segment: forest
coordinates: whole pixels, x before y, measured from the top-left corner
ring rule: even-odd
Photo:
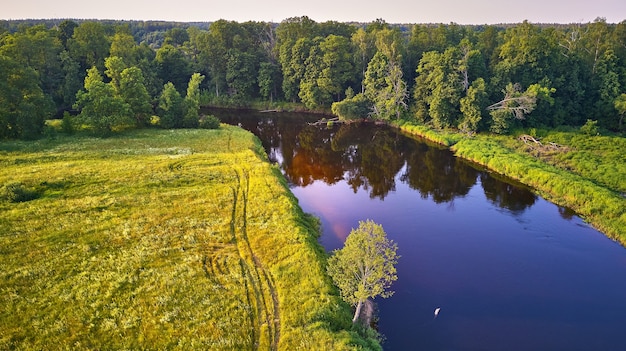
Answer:
[[[438,129],[454,128],[470,134],[484,131],[505,134],[516,128],[552,128],[592,123],[606,131],[623,132],[626,109],[626,21],[613,25],[600,18],[590,23],[558,24],[535,24],[527,22],[506,25],[390,24],[381,19],[368,23],[316,22],[305,16],[286,19],[279,23],[218,21],[210,23],[62,20],[0,21],[0,139],[38,138],[45,133],[45,120],[63,117],[65,129],[88,126],[100,135],[122,128],[156,125],[165,128],[188,127],[215,127],[215,121],[198,113],[198,108],[205,105],[245,107],[258,102],[273,108],[295,103],[307,109],[331,113],[342,119],[406,120]]]

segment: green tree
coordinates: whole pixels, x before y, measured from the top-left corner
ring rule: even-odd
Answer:
[[[621,88],[619,72],[620,70],[618,60],[613,50],[607,50],[597,62],[596,73],[593,80],[593,87],[596,99],[595,104],[595,117],[603,127],[611,129],[617,129],[619,119],[618,114],[615,108],[614,102],[620,94]]]
[[[97,68],[94,66],[88,72],[84,84],[84,90],[77,92],[77,101],[74,107],[81,109],[80,118],[86,123],[91,125],[97,135],[104,136],[108,135],[115,129],[132,123],[130,106],[119,96],[117,95],[113,86],[104,82]]]
[[[305,70],[304,75],[300,82],[299,92],[298,95],[307,108],[312,109],[329,103],[333,100],[324,90],[320,85],[320,79],[322,75],[323,63],[323,55],[320,46],[317,44],[322,40],[319,37],[315,39],[315,44],[311,46],[309,54],[305,61]]]
[[[128,67],[120,57],[114,56],[110,56],[105,59],[105,66],[106,68],[105,73],[110,79],[110,83],[113,88],[118,95],[120,91],[121,74],[124,69]]]
[[[269,99],[272,103],[277,95],[277,85],[280,79],[280,72],[279,67],[275,64],[271,62],[261,62],[259,70],[258,78],[259,92],[262,98]]]
[[[397,246],[393,241],[388,239],[382,226],[370,220],[359,222],[359,227],[351,231],[342,249],[333,251],[333,255],[329,258],[327,271],[339,289],[342,297],[347,302],[356,306],[353,322],[358,320],[363,303],[368,299],[378,296],[389,297],[394,293],[388,289],[397,278],[395,266],[399,257],[397,253]]]
[[[289,56],[281,51],[281,61],[283,76],[283,82],[282,87],[285,98],[289,100],[296,101],[296,99],[299,95],[299,90],[306,71],[307,71],[307,60],[312,61],[309,57],[314,43],[312,39],[306,38],[299,38],[290,49]]]
[[[400,62],[389,59],[382,51],[377,51],[371,61],[369,62],[364,81],[365,90],[364,94],[367,99],[372,102],[371,111],[371,115],[377,119],[382,119],[399,118],[402,113],[407,109],[406,100],[408,96],[406,84],[403,79],[403,73],[400,66]]]
[[[622,93],[616,98],[614,102],[614,106],[620,116],[618,124],[618,130],[621,131],[623,130],[623,123],[624,117],[626,114],[626,94]]]
[[[254,89],[257,84],[258,70],[256,66],[256,57],[250,53],[232,49],[227,56],[226,79],[229,95],[237,100],[244,100],[250,98],[254,93]]]
[[[304,76],[305,70],[305,62],[310,52],[313,38],[319,36],[319,26],[316,22],[305,16],[290,18],[283,20],[276,29],[278,57],[282,72],[283,77],[282,88],[285,99],[295,101],[299,93],[300,82]]]
[[[361,89],[360,93],[364,93],[365,88],[364,83],[364,79],[368,64],[375,52],[374,40],[371,35],[366,32],[363,28],[359,28],[351,37],[352,44],[354,47],[355,65],[358,69],[360,76],[355,77],[361,82]]]
[[[239,62],[237,62],[241,53],[246,52],[249,48],[253,46],[242,26],[243,25],[233,21],[219,20],[212,23],[209,29],[204,52],[209,67],[211,82],[214,87],[214,94],[219,97],[227,88],[228,86],[229,64],[230,66],[230,76],[231,82],[238,79]],[[255,84],[253,79],[249,84]],[[241,65],[246,65],[242,62]]]
[[[73,36],[68,42],[69,51],[72,57],[80,64],[82,69],[86,70],[90,67],[95,66],[102,72],[104,69],[104,59],[109,56],[110,44],[104,25],[98,22],[87,21],[82,23],[74,29]]]
[[[389,62],[388,58],[381,52],[377,51],[368,64],[368,67],[365,73],[364,84],[365,88],[364,93],[367,98],[371,101],[376,101],[378,92],[385,88],[385,78],[387,73]]]
[[[127,66],[133,66],[137,64],[138,58],[138,46],[132,34],[128,31],[127,27],[118,28],[111,40],[110,56],[120,57]]]
[[[0,139],[9,138],[18,138],[31,139],[40,136],[43,130],[46,118],[51,116],[53,108],[52,101],[43,92],[38,83],[37,73],[32,68],[23,66],[11,58],[0,55]]]
[[[450,47],[444,53],[440,53],[433,51],[428,52],[423,55],[418,66],[414,93],[416,117],[421,121],[425,122],[431,120],[433,124],[436,128],[445,128],[454,125],[456,125],[460,109],[460,99],[462,95],[463,89],[461,74],[457,65],[460,60],[459,50],[455,47]]]
[[[63,51],[60,55],[64,77],[63,82],[59,88],[63,99],[61,106],[62,108],[67,109],[71,108],[74,104],[76,100],[76,94],[83,86],[84,77],[80,70],[80,66],[78,62],[72,58],[67,51]]]
[[[58,29],[57,36],[63,46],[67,51],[68,48],[68,41],[72,38],[75,28],[79,26],[76,22],[69,20],[65,20],[59,24]]]
[[[464,132],[469,133],[478,131],[479,124],[483,118],[482,114],[486,105],[487,97],[485,80],[482,78],[477,78],[468,89],[465,97],[461,98],[460,103],[460,109],[463,115],[459,123],[458,129]]]
[[[348,38],[331,34],[324,39],[320,44],[322,56],[322,67],[318,81],[320,88],[327,94],[337,96],[338,102],[340,93],[343,93],[346,88],[346,84],[354,77],[354,68],[352,62],[352,55],[350,41]]]
[[[194,73],[191,77],[188,84],[187,93],[184,99],[184,110],[183,127],[188,128],[197,128],[199,120],[200,96],[200,91],[199,87],[202,81],[205,77],[198,73]]]
[[[189,38],[189,33],[184,28],[175,27],[168,30],[165,34],[164,45],[171,45],[177,47],[183,46],[185,42],[189,41],[190,37]]]
[[[180,94],[172,83],[168,82],[164,86],[161,94],[159,98],[158,111],[160,118],[160,124],[162,128],[170,129],[173,128],[178,128],[182,127],[182,122],[184,110],[183,107],[183,99]]]
[[[168,44],[169,45],[163,45],[156,53],[155,59],[158,65],[159,77],[163,82],[172,82],[179,92],[184,91],[187,82],[188,82],[190,74],[189,63],[185,57],[182,49],[173,46]]]
[[[63,99],[58,88],[62,84],[63,76],[63,72],[60,57],[63,47],[55,32],[49,30],[43,25],[36,25],[29,27],[21,28],[17,33],[3,37],[0,41],[0,54],[10,57],[24,65],[33,69],[37,74],[39,85],[45,94],[53,98],[59,105]]]
[[[123,70],[120,75],[120,83],[119,94],[124,101],[129,105],[133,117],[134,117],[136,125],[139,127],[147,125],[152,112],[151,98],[144,84],[144,78],[141,69],[137,67],[131,67]]]

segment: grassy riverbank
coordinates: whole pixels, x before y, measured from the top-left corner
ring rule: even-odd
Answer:
[[[434,131],[424,127],[404,124],[399,127],[408,132],[450,147],[457,156],[484,166],[496,172],[510,177],[534,188],[539,195],[559,205],[571,208],[602,232],[626,246],[626,199],[623,194],[626,193],[626,163],[624,157],[626,146],[626,139],[621,137],[589,136],[573,132],[546,132],[541,140],[543,147],[532,142],[526,143],[513,136],[478,135],[469,137],[456,133]],[[558,144],[554,147],[546,147],[551,143]]]
[[[0,349],[96,349],[337,350],[379,346],[350,332],[351,308],[342,302],[325,273],[323,250],[317,242],[316,221],[303,214],[275,167],[269,164],[258,141],[249,132],[223,125],[219,130],[129,131],[107,139],[73,136],[29,142],[0,142],[0,153]]]

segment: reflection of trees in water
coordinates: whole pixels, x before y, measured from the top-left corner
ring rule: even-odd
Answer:
[[[317,180],[321,180],[328,184],[333,184],[343,179],[343,166],[341,160],[341,153],[333,151],[330,146],[330,140],[333,134],[332,129],[315,126],[307,126],[300,131],[296,138],[294,136],[295,143],[287,145],[283,143],[283,152],[290,152],[293,156],[290,163],[286,158],[283,167],[285,175],[290,182],[299,186],[307,186]],[[293,149],[288,149],[289,146],[293,146]]]
[[[404,164],[402,149],[398,146],[398,134],[389,129],[382,129],[366,124],[361,125],[342,125],[332,128],[309,126],[303,129],[298,136],[298,148],[294,153],[293,163],[284,165],[285,173],[288,179],[295,184],[305,186],[316,180],[321,180],[330,185],[344,179],[352,188],[356,192],[360,189],[368,191],[371,197],[383,198],[391,191],[395,190],[395,176]]]
[[[346,125],[341,127],[333,141],[333,148],[341,151],[344,156],[342,160],[347,171],[346,180],[356,194],[359,188],[369,191],[370,197],[377,197],[383,199],[391,191],[395,191],[395,176],[404,165],[404,154],[398,134],[390,129],[379,128],[369,125]]]
[[[456,160],[448,150],[440,150],[417,142],[412,144],[412,149],[409,154],[407,165],[405,173],[401,177],[402,181],[408,183],[410,187],[420,192],[421,196],[424,198],[431,196],[436,203],[448,202],[459,196],[463,196],[467,194],[476,181],[478,171]]]
[[[559,206],[558,207],[558,211],[561,217],[566,220],[572,220],[573,217],[576,216],[576,213],[571,209],[565,207]]]
[[[481,172],[452,156],[451,152],[433,147],[400,134],[394,129],[366,124],[343,124],[332,127],[307,125],[306,121],[312,121],[319,117],[296,114],[288,116],[240,112],[229,116],[219,115],[222,120],[232,124],[239,124],[259,137],[272,160],[282,159],[283,171],[289,182],[298,186],[307,186],[318,180],[332,185],[344,179],[355,193],[360,190],[367,191],[372,198],[384,199],[389,192],[396,190],[396,176],[405,165],[404,171],[398,179],[418,191],[425,198],[430,197],[437,203],[451,202],[457,197],[467,195],[479,175],[487,198],[497,206],[508,209],[514,213],[518,213],[533,205],[536,198],[530,191],[494,178],[487,173]],[[564,218],[568,215],[564,210]]]
[[[536,196],[529,190],[520,186],[513,185],[495,178],[486,172],[482,172],[480,178],[485,195],[492,203],[499,207],[507,209],[514,214],[520,214],[525,210],[533,205],[536,200]]]

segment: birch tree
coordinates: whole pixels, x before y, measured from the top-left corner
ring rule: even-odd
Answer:
[[[399,257],[396,252],[398,247],[393,241],[388,239],[382,226],[370,220],[359,222],[359,227],[352,230],[347,238],[343,248],[339,250],[335,250],[329,259],[327,269],[335,284],[339,287],[342,298],[349,303],[357,307],[353,319],[354,324],[359,318],[362,307],[366,300],[377,296],[388,297],[394,293],[388,289],[397,278],[395,266]]]

